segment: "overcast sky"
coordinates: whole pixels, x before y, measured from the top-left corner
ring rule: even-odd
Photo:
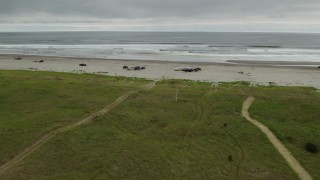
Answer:
[[[320,0],[0,0],[0,31],[40,31],[89,30],[154,31],[274,31],[297,32],[320,32]]]

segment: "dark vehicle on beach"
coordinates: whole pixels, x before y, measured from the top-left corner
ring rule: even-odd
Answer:
[[[174,69],[176,70],[175,71],[192,72],[196,72],[202,70],[201,68],[197,67],[196,68],[190,67],[179,67]]]
[[[79,66],[88,66],[85,64],[79,64]]]
[[[132,70],[142,70],[147,69],[143,66],[134,66],[129,68],[128,66],[123,66],[123,69]]]

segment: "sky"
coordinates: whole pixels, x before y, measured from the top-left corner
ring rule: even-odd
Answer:
[[[19,31],[197,31],[252,32],[311,32],[320,33],[320,0],[0,0],[0,31],[4,32]]]

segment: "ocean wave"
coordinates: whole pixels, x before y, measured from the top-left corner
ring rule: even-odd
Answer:
[[[64,45],[40,44],[10,45],[5,44],[0,44],[0,54],[26,54],[30,55],[34,54],[39,55],[49,55],[75,57],[109,58],[111,57],[115,58],[130,57],[138,57],[148,59],[188,59],[191,61],[198,61],[215,62],[222,59],[227,60],[275,60],[279,61],[284,60],[288,61],[299,60],[311,60],[320,62],[320,49],[275,48],[268,46],[263,46],[247,48],[247,47],[234,45],[225,47],[223,46],[204,45],[186,44],[177,45],[167,44],[109,44],[103,45],[99,44],[89,45],[84,44]]]
[[[265,53],[282,54],[293,55],[297,54],[304,55],[312,54],[316,54],[320,55],[320,49],[304,49],[286,48],[278,48],[280,49],[267,48],[255,49],[257,48],[251,49],[250,48],[245,50],[250,53]]]
[[[246,47],[259,48],[281,48],[281,46],[277,45],[250,45]]]

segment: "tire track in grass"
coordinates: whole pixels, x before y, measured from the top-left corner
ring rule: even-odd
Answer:
[[[312,177],[294,157],[290,152],[274,134],[269,128],[260,122],[256,120],[251,118],[249,113],[248,111],[254,100],[254,97],[248,97],[243,103],[241,115],[247,120],[251,123],[256,126],[265,134],[272,144],[286,161],[289,166],[297,173],[300,179],[305,180],[312,180]]]
[[[241,157],[239,162],[237,163],[236,168],[236,180],[239,179],[239,170],[241,165],[245,159],[245,155],[244,151],[242,147],[235,137],[224,127],[221,127],[226,133],[235,143],[239,148],[241,152]]]
[[[221,143],[219,143],[219,146],[224,148],[225,149],[230,153],[234,152],[233,151],[231,148],[226,145],[225,145]],[[227,130],[222,126],[220,126],[218,127],[222,128],[229,137],[231,136],[231,138],[237,142],[230,133],[226,132]],[[206,103],[210,108],[213,113],[214,111],[214,107],[211,103],[207,102]],[[238,166],[240,166],[240,164],[239,162],[236,168],[236,179],[238,176]],[[212,114],[209,119],[210,125],[214,124],[211,122],[213,121],[212,118]],[[239,145],[241,150],[242,152],[242,146],[241,148],[240,143]],[[220,173],[221,177],[222,176],[224,175]],[[215,142],[213,141],[213,143],[217,143]],[[243,156],[244,158],[244,155]]]
[[[48,141],[56,135],[77,127],[86,123],[88,123],[92,121],[96,118],[102,116],[106,114],[112,109],[119,105],[120,104],[129,97],[134,94],[138,93],[138,91],[129,91],[115,100],[113,103],[107,106],[101,110],[93,114],[88,117],[77,122],[73,124],[62,127],[54,130],[45,135],[35,142],[30,146],[26,148],[19,154],[9,161],[4,164],[0,166],[0,176],[15,165],[23,160],[28,156],[31,154],[40,147],[40,146]],[[145,91],[146,90],[153,88],[155,86],[155,82],[151,82],[153,83],[146,84],[144,87]]]
[[[198,100],[196,103],[196,116],[194,120],[191,124],[189,128],[185,134],[183,138],[183,141],[186,142],[188,137],[192,136],[192,135],[195,131],[197,127],[196,126],[203,121],[204,117],[204,104],[202,100]],[[197,161],[198,165],[201,170],[204,174],[207,180],[209,177],[205,169],[202,165],[200,161],[198,159]],[[194,155],[193,154],[189,152],[190,157],[194,157]],[[191,145],[187,143],[188,151]],[[194,143],[192,144],[196,147],[194,144]],[[196,159],[198,158],[193,158]]]

